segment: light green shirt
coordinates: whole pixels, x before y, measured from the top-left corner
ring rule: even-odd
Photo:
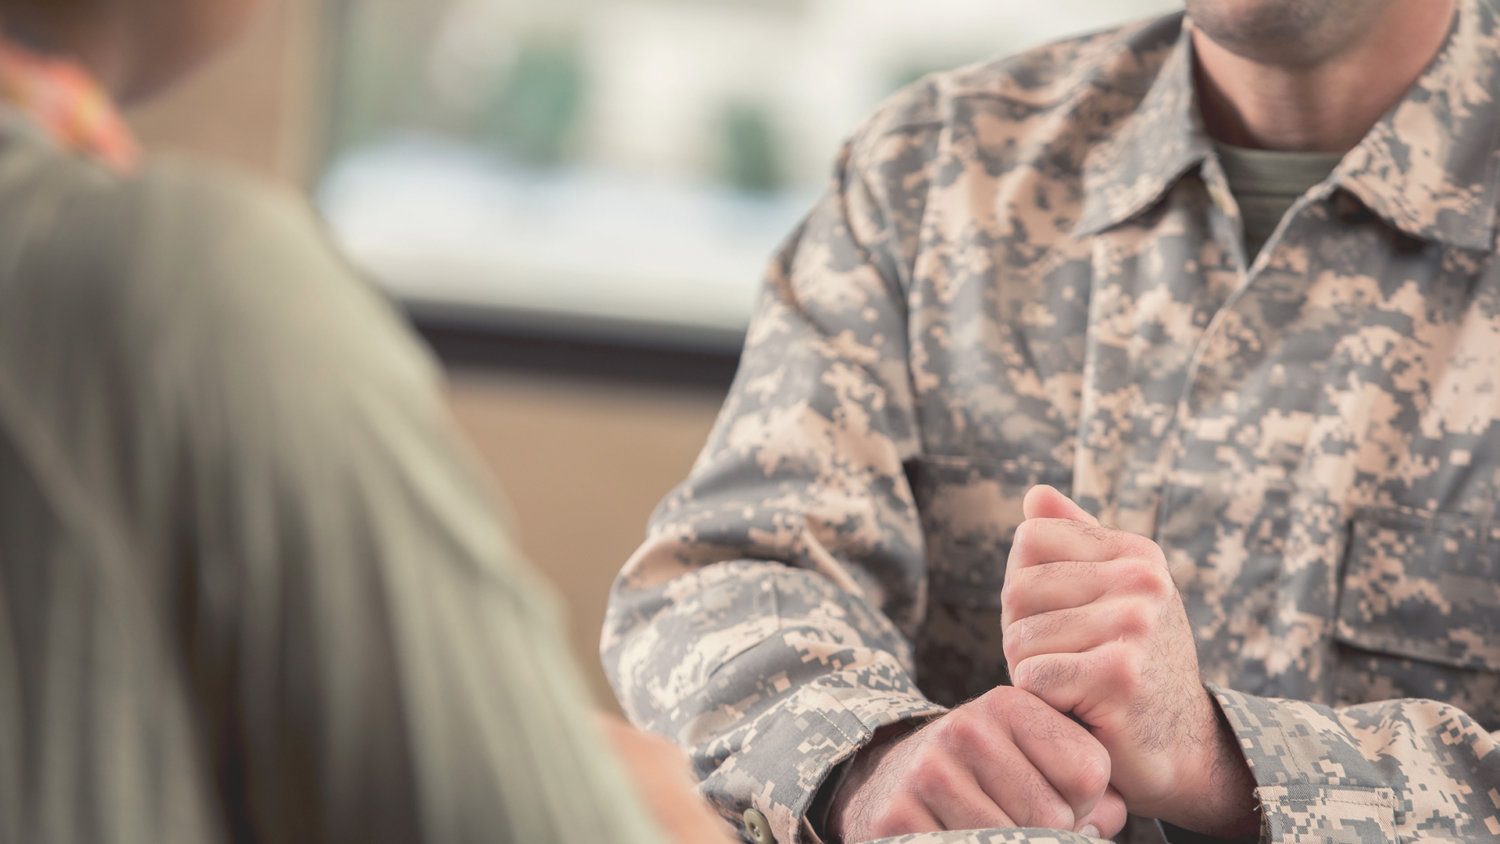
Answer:
[[[1247,263],[1252,262],[1293,204],[1307,191],[1327,178],[1342,158],[1342,153],[1270,151],[1214,143],[1229,186],[1239,207],[1242,219]]]
[[[33,844],[202,844],[206,842],[657,842],[661,840],[593,729],[547,598],[525,571],[493,512],[491,496],[447,418],[433,365],[386,302],[349,272],[302,205],[206,170],[172,165],[122,180],[13,131],[0,131],[0,841]]]

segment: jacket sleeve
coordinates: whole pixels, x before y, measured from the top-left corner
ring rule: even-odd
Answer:
[[[924,539],[903,463],[920,449],[908,357],[903,240],[914,236],[921,174],[892,175],[920,137],[898,129],[845,147],[829,189],[771,266],[731,393],[690,478],[661,505],[650,526],[648,540],[626,565],[615,586],[601,644],[605,667],[632,721],[671,738],[690,750],[705,793],[728,818],[753,808],[764,814],[777,841],[799,841],[810,832],[803,816],[824,778],[883,725],[943,710],[922,696],[914,683],[910,635],[920,620],[926,589]],[[868,170],[883,168],[882,182],[905,184],[907,201],[872,190]]]
[[[1500,755],[1496,737],[1454,706],[1428,700],[1393,700],[1335,709],[1303,702],[1256,697],[1215,687],[1213,692],[1238,738],[1256,783],[1256,797],[1262,808],[1262,841],[1289,844],[1382,841],[1477,841],[1500,839]]]

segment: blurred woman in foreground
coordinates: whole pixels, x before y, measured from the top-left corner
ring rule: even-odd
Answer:
[[[591,723],[552,614],[493,515],[492,501],[446,417],[433,365],[388,307],[339,260],[302,204],[207,169],[143,163],[111,103],[148,97],[223,44],[250,13],[250,0],[0,0],[0,842],[604,842],[660,841],[660,820],[683,841],[725,840],[706,808],[689,798],[686,771],[648,738],[619,734],[660,811],[653,821]]]

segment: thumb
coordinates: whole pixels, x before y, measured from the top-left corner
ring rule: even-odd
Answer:
[[[1100,525],[1098,520],[1056,489],[1047,485],[1038,485],[1031,488],[1026,495],[1023,502],[1023,516],[1027,519],[1064,519],[1082,522],[1096,527]]]

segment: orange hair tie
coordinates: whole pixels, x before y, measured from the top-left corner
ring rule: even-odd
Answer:
[[[26,114],[60,145],[73,152],[97,159],[119,172],[130,172],[140,164],[141,152],[133,134],[103,89],[83,66],[75,60],[42,55],[6,39],[0,33],[0,99]]]

